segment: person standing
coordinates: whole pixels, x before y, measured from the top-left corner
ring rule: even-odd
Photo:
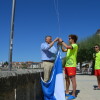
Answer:
[[[50,36],[46,36],[45,38],[45,42],[41,44],[41,48],[42,60],[42,66],[44,69],[44,81],[47,82],[49,80],[52,68],[56,57],[57,51],[57,50],[54,45],[55,42],[59,40],[58,39],[57,37],[54,41],[52,41],[52,37]]]
[[[68,100],[74,99],[77,97],[75,96],[76,90],[76,85],[77,87],[76,80],[76,71],[77,59],[76,61],[78,49],[78,45],[76,44],[77,40],[78,37],[75,35],[69,35],[69,41],[70,45],[68,45],[61,39],[59,39],[59,44],[63,45],[62,46],[62,51],[64,52],[68,52],[66,53],[66,57],[65,72],[66,85],[66,89],[65,96],[68,96]],[[72,83],[72,85],[73,91],[71,96],[69,93],[70,79]]]
[[[94,56],[95,61],[94,70],[94,74],[97,78],[97,81],[98,85],[95,89],[94,87],[95,90],[100,90],[100,47],[97,43],[94,47],[96,53],[95,54],[95,58]]]

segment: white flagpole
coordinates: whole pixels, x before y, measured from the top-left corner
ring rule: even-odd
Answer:
[[[8,61],[9,65],[8,66],[10,71],[11,71],[12,65],[12,54],[13,46],[13,42],[14,30],[14,22],[15,10],[15,6],[16,0],[12,0],[12,11],[11,24],[11,29],[10,36],[10,40],[9,53],[9,63]]]

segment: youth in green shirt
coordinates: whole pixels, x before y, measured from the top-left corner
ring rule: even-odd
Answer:
[[[98,87],[94,88],[96,90],[100,90],[100,47],[97,43],[94,47],[95,53],[96,51],[95,56],[95,67],[94,65],[95,73],[94,74],[97,78]]]
[[[66,57],[66,65],[65,65],[67,68],[65,68],[65,72],[66,72],[68,72],[66,73],[65,74],[67,75],[65,75],[66,83],[66,89],[65,96],[69,96],[68,95],[70,96],[66,99],[75,99],[76,97],[75,98],[76,88],[76,59],[77,55],[78,47],[76,43],[78,38],[76,35],[69,35],[69,43],[72,45],[68,45],[61,39],[59,39],[59,44],[61,44],[62,50],[63,52],[67,52]],[[69,95],[69,91],[70,81],[71,79],[73,90],[72,95]],[[74,74],[71,76],[67,74],[68,73],[70,73],[71,72],[66,69],[68,68],[69,70],[70,68],[72,72],[73,71]]]

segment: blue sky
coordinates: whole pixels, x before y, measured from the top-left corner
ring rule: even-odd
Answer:
[[[14,35],[13,56],[13,61],[32,61],[37,62],[41,61],[41,55],[40,46],[43,41],[44,43],[44,37],[47,35],[51,35],[53,38],[54,40],[56,37],[60,37],[67,43],[68,43],[67,39],[69,34],[74,34],[78,35],[79,39],[80,40],[89,36],[90,36],[96,32],[100,27],[100,0],[55,0],[56,1],[58,1],[59,21],[59,25],[58,24],[57,15],[55,10],[54,1],[54,0],[21,0],[16,0],[16,4],[15,21]],[[12,0],[0,0],[0,62],[3,61],[8,61],[9,48],[10,28],[11,16]],[[66,53],[62,53],[62,58],[65,54]],[[60,24],[60,32],[59,29],[58,25],[59,26]]]

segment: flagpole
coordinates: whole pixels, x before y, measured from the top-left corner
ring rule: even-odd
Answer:
[[[12,67],[12,55],[13,47],[13,43],[14,29],[14,22],[15,10],[15,6],[16,0],[12,0],[12,10],[11,23],[11,27],[10,36],[10,40],[9,53],[9,61],[8,64],[9,62],[8,68],[9,66],[9,71],[11,71]]]

